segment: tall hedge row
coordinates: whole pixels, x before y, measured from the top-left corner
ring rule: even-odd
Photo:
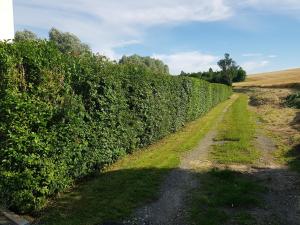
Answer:
[[[63,55],[51,42],[43,41],[32,41],[12,44],[0,43],[0,199],[9,207],[21,212],[29,212],[41,209],[46,203],[48,197],[71,186],[74,180],[84,176],[110,163],[138,148],[146,146],[180,128],[188,121],[193,120],[209,111],[213,106],[226,99],[231,93],[231,88],[220,84],[212,84],[196,79],[180,77],[164,76],[153,74],[144,68],[117,64],[97,55],[88,54],[80,56]]]

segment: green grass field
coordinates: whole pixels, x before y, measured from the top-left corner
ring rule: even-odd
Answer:
[[[167,137],[155,144],[149,147],[124,158],[110,167],[104,172],[84,183],[79,185],[68,193],[64,193],[56,200],[52,204],[40,217],[41,223],[45,225],[87,225],[100,224],[107,221],[115,221],[123,219],[131,215],[134,209],[158,197],[159,189],[161,183],[166,174],[172,169],[177,167],[180,162],[180,158],[183,153],[193,149],[211,128],[224,109],[235,100],[231,99],[217,106],[205,116],[197,120],[186,125],[182,130]]]

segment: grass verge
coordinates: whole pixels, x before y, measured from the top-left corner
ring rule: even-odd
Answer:
[[[212,159],[218,163],[225,164],[231,164],[235,163],[244,164],[250,164],[255,162],[260,156],[260,152],[255,148],[253,144],[253,140],[255,135],[255,122],[253,113],[249,111],[248,106],[248,97],[245,95],[240,95],[238,99],[232,105],[225,115],[221,125],[219,126],[218,133],[216,141],[221,142],[213,146],[211,153]]]
[[[263,132],[273,140],[276,145],[277,150],[272,153],[277,163],[284,165],[287,165],[293,170],[300,172],[300,132],[299,134],[300,127],[299,122],[300,114],[300,110],[292,108],[286,107],[286,104],[284,104],[286,97],[296,90],[282,89],[253,89],[249,91],[251,99],[255,106],[253,108],[258,116],[260,123],[259,127]]]
[[[300,141],[299,136],[295,141],[288,137],[289,141],[288,139],[289,142],[287,142],[287,138],[285,138],[282,136],[275,135],[272,133],[267,133],[276,143],[277,147],[277,151],[274,152],[274,156],[277,162],[282,164],[284,165],[288,165],[290,169],[296,171],[300,174]]]
[[[255,219],[247,212],[247,208],[260,205],[262,203],[261,199],[261,195],[266,189],[251,179],[250,175],[246,175],[241,173],[228,170],[220,170],[214,169],[206,173],[199,173],[199,179],[201,179],[201,186],[192,192],[190,203],[191,209],[189,213],[190,220],[190,224],[195,225],[212,225],[229,224],[250,225],[255,224]]]
[[[180,162],[180,158],[182,154],[194,148],[205,134],[209,131],[225,108],[232,103],[235,99],[233,98],[220,104],[203,117],[186,125],[183,129],[176,133],[172,134],[155,144],[149,147],[124,158],[94,178],[80,185],[68,193],[65,193],[59,198],[37,219],[37,223],[45,225],[88,225],[101,224],[108,221],[118,221],[130,216],[134,209],[158,197],[160,185],[166,174],[172,169],[177,167]]]
[[[260,116],[261,128],[265,133],[269,137],[273,140],[276,145],[277,150],[272,153],[277,163],[289,166],[289,168],[295,171],[300,172],[300,139],[299,126],[297,123],[299,115],[299,109],[293,109],[281,106],[282,107],[277,107],[270,105],[268,106],[260,107],[264,109],[257,109],[258,113]]]

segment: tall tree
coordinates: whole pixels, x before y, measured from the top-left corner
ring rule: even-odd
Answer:
[[[49,40],[55,42],[59,49],[64,53],[71,53],[77,55],[79,55],[83,53],[91,52],[91,51],[90,47],[86,44],[81,42],[81,40],[75,35],[71,33],[67,32],[62,32],[59,30],[55,28],[52,28],[49,32]]]
[[[134,54],[136,55],[128,56],[123,56],[120,60],[119,62],[120,64],[137,66],[146,68],[150,70],[154,73],[159,74],[169,74],[169,67],[160,60],[149,57],[144,57]]]
[[[34,40],[38,40],[38,38],[36,34],[31,31],[25,29],[22,31],[18,31],[15,33],[15,37],[14,41],[17,42],[23,41]]]
[[[230,54],[226,53],[225,53],[224,57],[225,58],[218,61],[218,65],[221,69],[222,77],[222,81],[227,84],[230,85],[232,85],[232,81],[235,76],[236,76],[237,66],[235,61],[231,58],[230,59]]]
[[[233,78],[233,82],[240,82],[245,81],[247,74],[245,70],[241,67],[238,67],[236,74],[237,75]]]

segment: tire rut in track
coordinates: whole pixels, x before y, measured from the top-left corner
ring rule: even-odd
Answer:
[[[177,169],[172,170],[167,176],[160,189],[160,196],[158,200],[139,209],[137,209],[130,221],[123,222],[123,224],[130,225],[188,225],[185,220],[186,216],[185,207],[185,201],[188,194],[191,190],[199,185],[199,180],[195,177],[194,168],[207,168],[212,166],[211,162],[208,159],[209,148],[214,144],[214,140],[217,134],[216,129],[217,125],[222,121],[225,113],[236,99],[238,97],[234,95],[232,100],[225,108],[222,113],[215,122],[213,127],[211,129],[199,143],[197,147],[194,150],[187,153],[182,157],[180,165]]]

